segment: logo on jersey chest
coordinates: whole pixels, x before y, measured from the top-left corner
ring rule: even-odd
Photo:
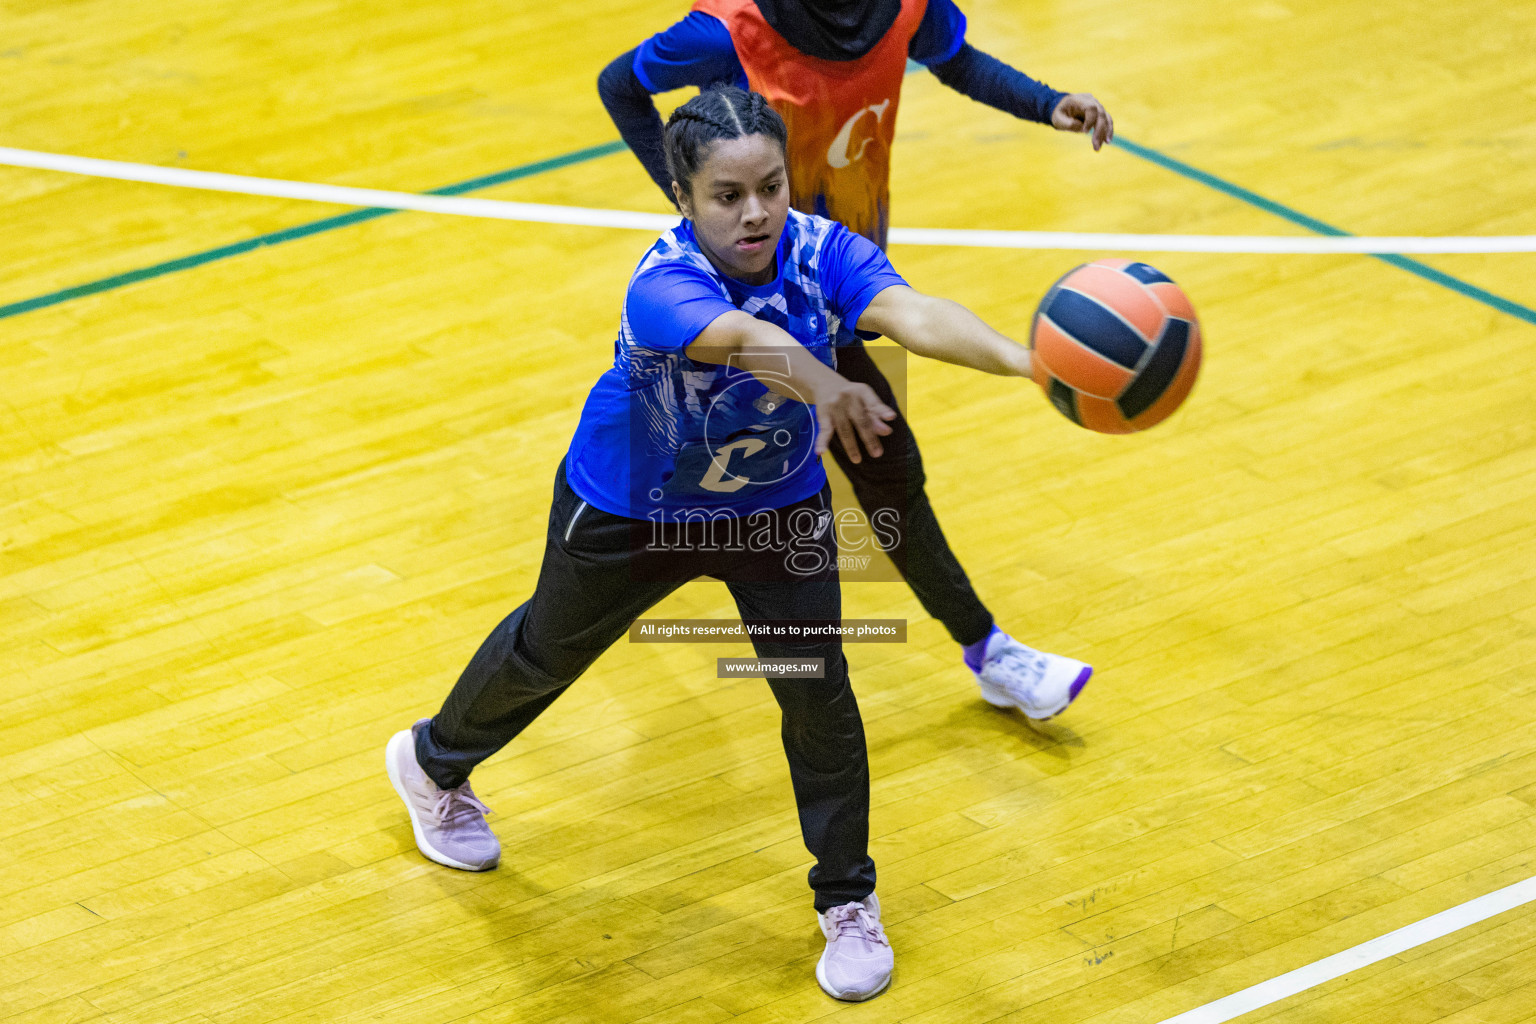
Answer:
[[[828,164],[833,168],[842,169],[863,158],[868,145],[875,139],[872,133],[861,140],[856,148],[851,148],[854,130],[867,115],[874,115],[877,129],[891,103],[890,98],[877,103],[863,107],[845,121],[829,147],[827,155]]]

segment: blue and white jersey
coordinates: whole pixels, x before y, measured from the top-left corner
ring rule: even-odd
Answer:
[[[835,366],[833,343],[841,323],[855,324],[875,295],[889,286],[906,284],[876,245],[829,220],[791,210],[776,252],[776,276],[772,282],[755,287],[720,273],[701,251],[687,219],[660,237],[641,261],[628,284],[613,365],[590,393],[567,458],[567,477],[574,491],[591,504],[613,514],[640,519],[657,512],[747,515],[756,510],[789,506],[821,490],[826,476],[814,451],[814,408],[797,400],[789,381],[771,389],[746,370],[689,359],[683,352],[716,317],[736,309],[776,325],[828,366]]]

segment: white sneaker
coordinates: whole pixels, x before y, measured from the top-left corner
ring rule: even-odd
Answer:
[[[1035,650],[999,630],[988,642],[980,671],[975,672],[984,699],[993,706],[1018,708],[1032,719],[1045,720],[1060,714],[1077,697],[1092,675],[1092,668],[1084,662]]]
[[[483,818],[490,810],[476,798],[467,780],[456,788],[446,790],[439,788],[420,766],[416,756],[414,733],[431,721],[423,719],[411,729],[397,732],[386,747],[386,767],[391,784],[407,807],[417,847],[428,859],[447,866],[468,871],[486,871],[498,866],[500,854],[500,843]]]
[[[884,991],[889,984],[893,968],[893,952],[881,926],[879,901],[873,893],[862,902],[851,902],[818,914],[820,927],[828,943],[816,969],[816,978],[821,988],[830,996],[843,1001],[862,1001],[870,999]]]

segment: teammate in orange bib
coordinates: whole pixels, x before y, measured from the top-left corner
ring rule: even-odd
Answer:
[[[940,81],[966,95],[1021,118],[1052,124],[1059,129],[1090,132],[1096,150],[1112,136],[1112,120],[1092,95],[1059,93],[965,43],[966,19],[951,0],[696,0],[688,17],[610,63],[599,79],[600,94],[623,137],[670,201],[671,187],[661,150],[661,124],[650,95],[682,87],[729,83],[764,94],[788,124],[792,204],[801,211],[830,217],[885,246],[889,214],[888,177],[902,82],[909,60],[928,67]]]

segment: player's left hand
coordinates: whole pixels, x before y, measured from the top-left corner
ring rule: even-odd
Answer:
[[[1096,152],[1113,137],[1114,131],[1112,119],[1101,103],[1089,93],[1071,93],[1062,98],[1057,104],[1051,116],[1051,124],[1058,130],[1090,133],[1093,147]]]

